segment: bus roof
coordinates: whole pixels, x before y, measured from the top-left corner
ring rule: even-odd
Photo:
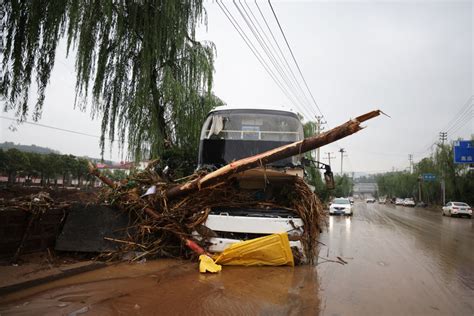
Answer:
[[[227,105],[223,106],[219,106],[211,110],[210,113],[212,113],[218,111],[240,110],[271,110],[285,112],[297,115],[298,113],[291,108],[286,107],[282,106],[277,106],[273,105],[273,106],[260,105],[250,106],[251,105],[246,106],[238,105],[240,106],[234,105]]]

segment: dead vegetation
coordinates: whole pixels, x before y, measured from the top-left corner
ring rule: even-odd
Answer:
[[[114,183],[102,175],[94,166],[90,165],[90,172],[103,181],[108,187],[104,195],[105,200],[130,214],[133,222],[128,233],[129,240],[119,241],[123,246],[124,251],[138,251],[134,260],[147,256],[175,256],[188,257],[194,254],[206,253],[206,239],[214,234],[202,225],[213,208],[239,207],[256,208],[263,210],[282,208],[289,210],[304,222],[304,230],[301,238],[306,258],[309,263],[314,263],[318,249],[317,240],[326,220],[321,202],[301,178],[295,176],[277,191],[269,195],[258,191],[242,189],[238,184],[235,176],[253,168],[264,168],[269,163],[306,152],[341,139],[362,129],[360,123],[379,115],[381,111],[372,111],[349,121],[324,133],[250,157],[233,162],[213,172],[194,174],[182,183],[174,183],[163,180],[153,169],[153,165],[141,173],[119,184]],[[204,238],[199,245],[193,237],[193,231],[199,232]],[[111,253],[106,255],[114,259],[118,253]]]
[[[198,232],[205,238],[200,241],[200,246],[206,250],[206,239],[215,236],[212,231],[203,226],[212,208],[249,208],[270,211],[275,208],[288,210],[295,213],[295,217],[301,218],[304,224],[304,233],[301,239],[304,249],[306,258],[312,263],[317,251],[317,241],[319,234],[326,224],[326,216],[321,203],[316,196],[301,178],[295,176],[284,187],[274,188],[272,194],[267,194],[262,190],[244,190],[240,188],[237,181],[233,179],[216,186],[203,189],[190,194],[181,199],[171,200],[166,199],[166,190],[171,184],[163,181],[151,167],[133,177],[119,185],[108,187],[104,192],[103,199],[129,213],[133,221],[128,233],[129,239],[117,241],[123,245],[122,250],[126,252],[135,251],[137,255],[136,259],[146,256],[180,256],[189,257],[194,253],[184,246],[188,240],[193,240],[193,232]],[[141,197],[153,184],[156,188],[156,193]],[[111,253],[107,255],[114,259],[120,253]],[[147,215],[146,209],[154,211],[154,216]],[[206,176],[202,173],[196,177]],[[270,185],[265,191],[270,191]]]

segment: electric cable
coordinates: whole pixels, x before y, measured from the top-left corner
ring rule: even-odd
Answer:
[[[257,41],[257,42],[272,64],[275,69],[276,70],[287,87],[289,92],[291,92],[295,98],[300,104],[303,111],[306,111],[305,115],[308,116],[308,119],[311,118],[311,112],[307,112],[304,103],[304,97],[303,102],[295,87],[281,67],[263,37],[260,33],[256,25],[252,19],[250,15],[242,4],[239,0],[242,10],[239,6],[235,1],[233,2],[239,13]]]
[[[277,85],[280,89],[296,108],[300,108],[299,107],[293,98],[289,94],[285,87],[284,88],[279,80],[278,80],[273,72],[261,56],[261,55],[250,40],[243,30],[238,22],[227,7],[222,0],[220,2],[217,0],[216,2],[219,6],[221,10],[230,22],[239,35],[241,37],[267,73]]]

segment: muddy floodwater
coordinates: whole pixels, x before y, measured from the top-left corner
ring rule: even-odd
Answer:
[[[124,263],[60,280],[38,287],[14,293],[0,299],[0,314],[65,315],[185,315],[247,315],[252,314],[275,315],[298,315],[302,314],[313,315],[318,313],[319,300],[317,295],[318,283],[315,267],[266,267],[262,268],[224,267],[221,274],[199,274],[197,264],[175,260],[158,260],[140,264],[132,264]]]
[[[353,217],[329,217],[329,230],[321,235],[320,264],[316,267],[224,267],[220,274],[199,274],[196,263],[174,260],[160,260],[137,264],[122,263],[12,293],[0,298],[0,315],[245,315],[474,315],[474,221],[470,219],[441,217],[441,210],[420,209],[389,205],[368,204],[356,202]],[[339,258],[348,264],[334,263]]]

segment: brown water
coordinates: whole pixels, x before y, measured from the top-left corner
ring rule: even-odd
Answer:
[[[442,217],[439,209],[435,211],[364,203],[355,204],[354,217],[331,217],[329,221],[329,231],[322,234],[320,256],[332,259],[339,257],[349,263],[345,265],[331,262],[322,263],[317,267],[223,267],[223,271],[217,275],[199,274],[197,264],[178,260],[160,260],[139,264],[121,264],[60,280],[38,287],[22,291],[0,298],[0,314],[45,315],[79,315],[83,314],[102,315],[190,315],[255,315],[302,315],[347,315],[474,315],[474,219]]]
[[[258,314],[267,315],[283,314],[288,315],[317,314],[319,305],[317,276],[315,267],[225,267],[220,274],[199,274],[197,264],[175,260],[159,260],[140,264],[131,264],[125,263],[78,275],[0,298],[0,315],[78,315],[82,314],[93,315],[182,315],[186,314],[205,315],[239,315]]]

